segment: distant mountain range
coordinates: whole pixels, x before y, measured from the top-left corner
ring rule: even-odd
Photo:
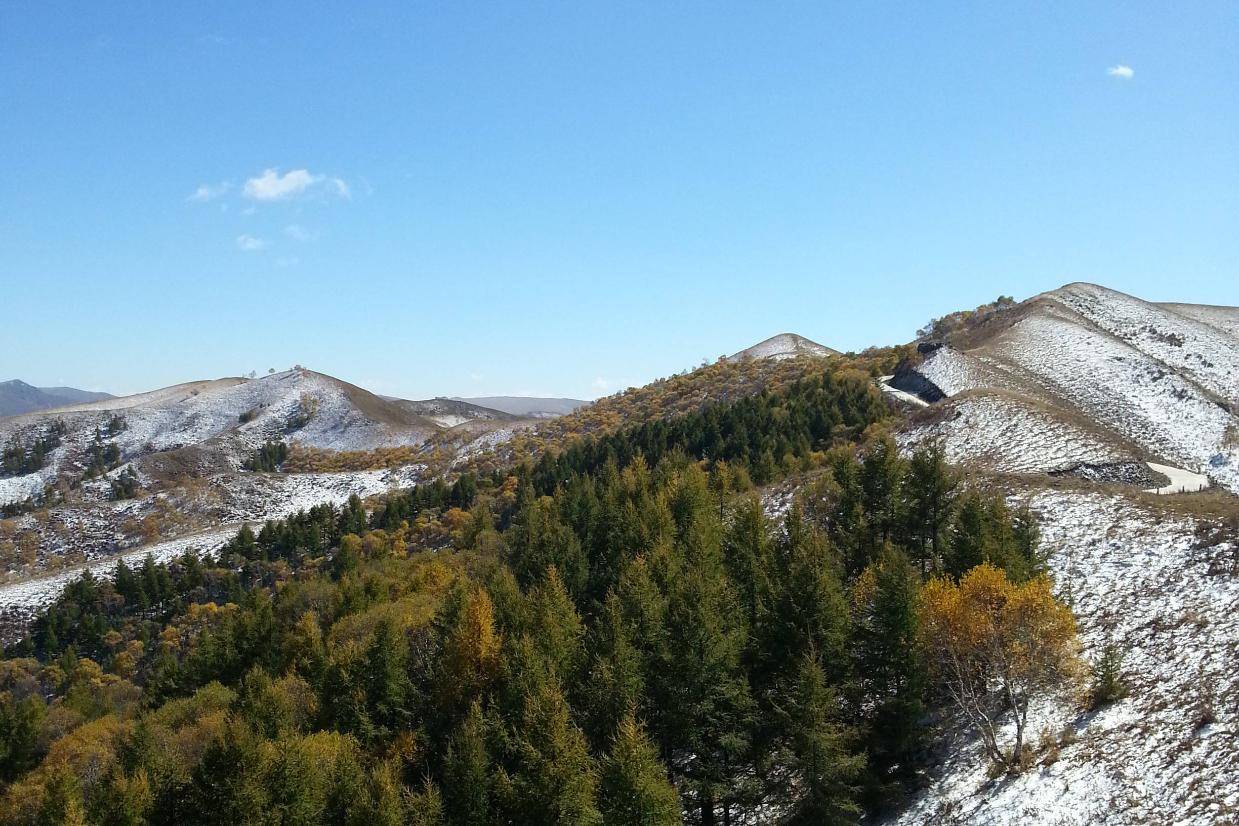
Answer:
[[[452,397],[458,401],[467,402],[474,405],[521,417],[546,418],[567,414],[590,403],[583,400],[567,398],[550,398],[526,396],[492,396],[490,397]]]
[[[14,379],[0,383],[0,417],[10,416],[76,404],[113,398],[110,394],[98,392],[85,391],[68,387],[35,387],[23,381]]]

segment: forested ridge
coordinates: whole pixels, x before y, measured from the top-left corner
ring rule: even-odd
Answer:
[[[118,566],[114,579],[81,578],[41,615],[0,664],[0,821],[8,823],[519,823],[630,824],[847,823],[896,803],[917,785],[926,761],[926,737],[955,685],[928,653],[948,643],[969,665],[963,681],[984,693],[993,658],[979,655],[957,623],[978,609],[1024,648],[1043,644],[1020,625],[1029,615],[1051,620],[1063,664],[1070,658],[1071,615],[1054,601],[1041,571],[1035,520],[949,468],[933,448],[903,459],[886,433],[890,410],[866,373],[834,366],[784,386],[579,440],[513,469],[436,481],[370,504],[324,505],[237,535],[214,561],[187,556],[165,565]],[[767,514],[753,488],[802,473],[805,495],[778,518]],[[1009,691],[1016,712],[1047,671],[1043,668]],[[1022,754],[995,742],[995,761],[1018,771]]]

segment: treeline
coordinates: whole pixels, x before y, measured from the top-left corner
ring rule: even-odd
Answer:
[[[277,472],[290,454],[288,446],[284,441],[268,441],[256,450],[253,456],[244,463],[243,467],[247,470],[261,472]]]
[[[803,465],[813,451],[822,451],[834,443],[855,440],[866,428],[890,415],[887,405],[867,374],[855,370],[827,371],[793,382],[777,392],[765,391],[731,402],[714,405],[671,419],[657,419],[604,436],[579,439],[561,454],[544,454],[535,467],[534,479],[540,493],[549,493],[572,474],[594,471],[609,460],[625,466],[640,454],[652,465],[677,451],[699,459],[727,462],[760,486]]]
[[[721,409],[709,418],[719,435],[701,439],[699,427],[639,428],[579,446],[513,473],[434,483],[392,496],[368,513],[356,499],[240,531],[212,565],[190,558],[117,571],[113,582],[83,578],[46,611],[0,669],[0,775],[11,781],[0,801],[0,822],[201,823],[641,824],[770,822],[843,824],[880,809],[916,785],[925,760],[925,724],[942,702],[925,634],[938,626],[920,596],[926,576],[981,570],[992,594],[1018,593],[1010,582],[1039,582],[1035,526],[1025,513],[1010,514],[1001,498],[964,485],[931,449],[904,460],[880,437],[856,455],[862,433],[886,414],[871,386],[836,375]],[[782,518],[770,517],[755,496],[734,494],[738,469],[750,473],[768,452],[778,468],[820,466],[820,478]],[[428,552],[419,531],[442,522],[456,552]],[[939,579],[932,606],[948,605],[955,585]],[[1025,604],[1050,599],[1039,585]]]
[[[67,431],[65,424],[57,419],[44,432],[27,445],[16,436],[12,437],[0,456],[0,470],[4,476],[23,475],[36,472],[44,467],[48,455],[61,445],[61,438]]]

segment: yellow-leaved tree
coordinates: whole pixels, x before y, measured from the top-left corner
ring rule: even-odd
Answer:
[[[1075,622],[1070,609],[1054,597],[1050,580],[1043,575],[1021,584],[1012,583],[1001,569],[983,563],[966,573],[957,584],[948,578],[933,579],[922,589],[920,633],[937,680],[968,720],[978,728],[988,757],[1011,774],[1020,770],[1030,703],[1035,697],[1048,695],[1071,686],[1082,671]],[[1004,748],[999,735],[1009,714],[1014,721],[1015,741]]]

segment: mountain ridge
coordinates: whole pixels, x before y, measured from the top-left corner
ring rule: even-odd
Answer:
[[[86,391],[70,387],[36,387],[18,379],[0,382],[0,418],[56,408],[77,403],[112,398],[111,394],[95,391]]]

